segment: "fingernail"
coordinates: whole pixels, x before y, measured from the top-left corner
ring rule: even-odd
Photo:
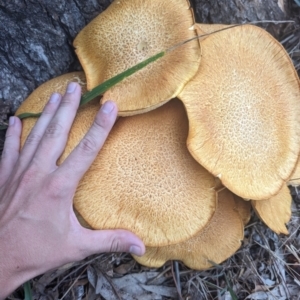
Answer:
[[[50,98],[49,102],[51,103],[55,103],[59,101],[60,97],[60,94],[58,93],[53,93]]]
[[[139,256],[142,256],[143,255],[143,251],[142,250],[139,246],[133,245],[131,246],[130,247],[129,252],[132,254]]]
[[[15,122],[15,117],[11,116],[9,119],[9,126],[13,126]]]
[[[109,101],[106,102],[102,105],[101,110],[103,113],[108,114],[112,112],[114,108],[114,106],[113,102]]]
[[[77,83],[72,82],[70,84],[69,82],[67,89],[67,93],[73,93],[75,90],[77,85],[75,84]]]

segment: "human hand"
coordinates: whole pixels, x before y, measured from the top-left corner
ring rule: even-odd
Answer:
[[[67,140],[69,131],[76,114],[82,90],[78,84],[73,83],[68,86],[66,95],[53,94],[24,145],[23,149],[19,151],[22,126],[20,119],[11,116],[6,136],[0,168],[0,299],[5,297],[25,281],[49,270],[70,262],[80,260],[89,255],[101,252],[124,251],[139,255],[144,253],[145,247],[142,241],[132,233],[124,230],[103,230],[95,231],[84,228],[80,225],[73,211],[72,202],[78,183],[97,155],[114,123],[117,115],[117,107],[113,102],[109,101],[104,104],[98,113],[92,126],[84,138],[59,167],[56,162],[64,150]]]

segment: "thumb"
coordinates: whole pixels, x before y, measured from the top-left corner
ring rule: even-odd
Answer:
[[[85,247],[88,255],[105,252],[129,252],[134,255],[141,256],[145,253],[145,246],[141,239],[134,234],[128,231],[119,229],[115,230],[91,230],[83,228],[84,233],[81,239],[81,244],[86,246]]]

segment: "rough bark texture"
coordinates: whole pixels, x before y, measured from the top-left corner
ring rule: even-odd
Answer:
[[[54,77],[67,72],[80,69],[79,64],[73,51],[72,42],[77,33],[92,19],[106,8],[113,0],[55,0],[51,1],[41,0],[0,0],[0,102],[8,105],[11,113],[15,111],[22,101],[40,84]],[[278,6],[276,0],[265,1],[257,0],[227,0],[225,5],[223,0],[208,1],[204,0],[192,0],[197,22],[210,23],[240,23],[244,21],[249,21],[266,19],[279,20],[284,19],[284,15]]]
[[[197,21],[204,23],[210,23],[231,24],[244,22],[250,22],[260,20],[283,20],[285,16],[283,12],[280,8],[278,4],[279,0],[228,0],[230,1],[218,0],[209,1],[205,0],[194,0],[194,7]]]
[[[38,0],[5,0],[0,2],[0,101],[10,106],[9,107],[12,114],[24,99],[38,86],[42,83],[61,74],[80,68],[72,47],[72,42],[77,33],[92,19],[106,8],[110,4],[111,0],[88,0],[84,1],[76,0],[60,0],[56,1]]]

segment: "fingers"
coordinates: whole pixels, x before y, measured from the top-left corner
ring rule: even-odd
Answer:
[[[58,159],[62,153],[65,147],[70,129],[73,123],[79,104],[81,96],[81,86],[77,83],[73,82],[68,85],[65,95],[63,96],[59,106],[55,114],[49,123],[44,131],[43,136],[37,149],[35,155],[35,159],[36,163],[45,169],[48,170],[56,168],[56,163]]]
[[[37,121],[35,125],[28,136],[22,150],[21,154],[20,159],[23,164],[23,168],[27,166],[31,160],[34,155],[43,136],[46,129],[56,112],[59,106],[61,99],[61,94],[57,93],[52,94],[41,115]]]
[[[72,183],[73,186],[77,186],[79,181],[90,166],[96,157],[103,145],[116,119],[117,115],[117,107],[115,103],[111,101],[106,101],[102,106],[96,117],[94,122],[92,126],[85,136],[79,144],[68,157],[57,171],[61,176],[69,179],[68,182]]]
[[[9,126],[6,133],[5,141],[0,164],[0,186],[3,185],[10,175],[19,157],[20,143],[20,139],[22,127],[20,119],[16,117],[10,117],[9,122]]]
[[[129,252],[138,256],[142,256],[145,252],[145,246],[141,239],[134,234],[128,231],[124,230],[101,230],[95,231],[83,228],[83,236],[79,240],[80,245],[84,245],[85,249],[83,255],[85,257],[93,254],[105,252]]]

